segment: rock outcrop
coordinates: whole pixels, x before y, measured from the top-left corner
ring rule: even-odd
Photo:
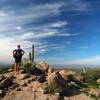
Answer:
[[[82,83],[74,77],[75,72],[62,70],[60,71],[56,71],[52,68],[46,63],[44,62],[42,62],[38,64],[37,67],[32,70],[32,73],[26,73],[24,70],[24,69],[17,74],[18,73],[12,72],[6,73],[2,75],[0,75],[0,100],[91,100],[93,99],[87,99],[90,98],[84,95],[86,99],[84,99],[84,97],[81,98],[80,95],[81,93],[78,87]],[[76,99],[74,99],[74,95],[78,95],[79,97]],[[74,93],[73,89],[76,91]],[[73,95],[73,96],[71,95],[72,93]],[[73,88],[71,87],[75,87]],[[70,92],[70,96],[69,94]],[[83,94],[81,95],[83,96]]]
[[[62,77],[64,80],[69,81],[73,80],[73,77],[75,73],[76,72],[62,70],[60,71],[59,72],[59,73]]]
[[[40,62],[38,65],[38,69],[39,69],[44,72],[46,72],[48,70],[49,66],[46,62]]]
[[[51,89],[53,89],[53,91],[59,93],[63,93],[67,91],[65,90],[69,89],[67,87],[67,83],[66,82],[59,73],[60,72],[55,72],[51,73],[48,77],[48,87]]]
[[[48,76],[54,72],[54,68],[50,67],[48,69]]]

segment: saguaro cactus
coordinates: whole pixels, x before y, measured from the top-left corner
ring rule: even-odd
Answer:
[[[29,61],[31,64],[32,60],[32,56],[30,51],[29,53]]]
[[[34,63],[34,45],[32,45],[32,63]]]

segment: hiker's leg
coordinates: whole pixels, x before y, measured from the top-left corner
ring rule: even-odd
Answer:
[[[18,73],[20,69],[20,62],[18,62],[17,71]]]
[[[18,62],[18,58],[15,58],[15,68],[14,68],[17,73]]]
[[[19,64],[18,71],[20,71],[21,65],[21,61],[22,57],[20,57],[19,60]]]
[[[18,63],[17,61],[16,72],[18,72]]]
[[[17,71],[19,72],[20,63],[18,63],[18,67]]]
[[[17,71],[17,63],[15,63],[14,70],[15,71]]]

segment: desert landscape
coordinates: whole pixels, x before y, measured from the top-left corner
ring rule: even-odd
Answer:
[[[81,72],[82,73],[77,73],[77,72],[65,69],[63,70],[59,70],[55,69],[51,66],[50,66],[45,62],[41,62],[37,64],[26,63],[22,68],[19,73],[16,73],[10,69],[10,70],[7,69],[5,73],[0,74],[0,100],[100,100],[100,71],[96,71],[96,74],[94,70],[93,69],[91,76],[92,74],[91,79],[89,79],[90,77],[87,73]],[[90,73],[92,72],[87,72]],[[95,77],[95,82],[94,80]]]

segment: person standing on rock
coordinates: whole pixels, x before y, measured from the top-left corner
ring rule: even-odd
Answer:
[[[14,71],[19,72],[21,64],[22,57],[25,53],[25,51],[20,48],[20,45],[17,45],[17,49],[13,50],[13,56],[15,59]]]

